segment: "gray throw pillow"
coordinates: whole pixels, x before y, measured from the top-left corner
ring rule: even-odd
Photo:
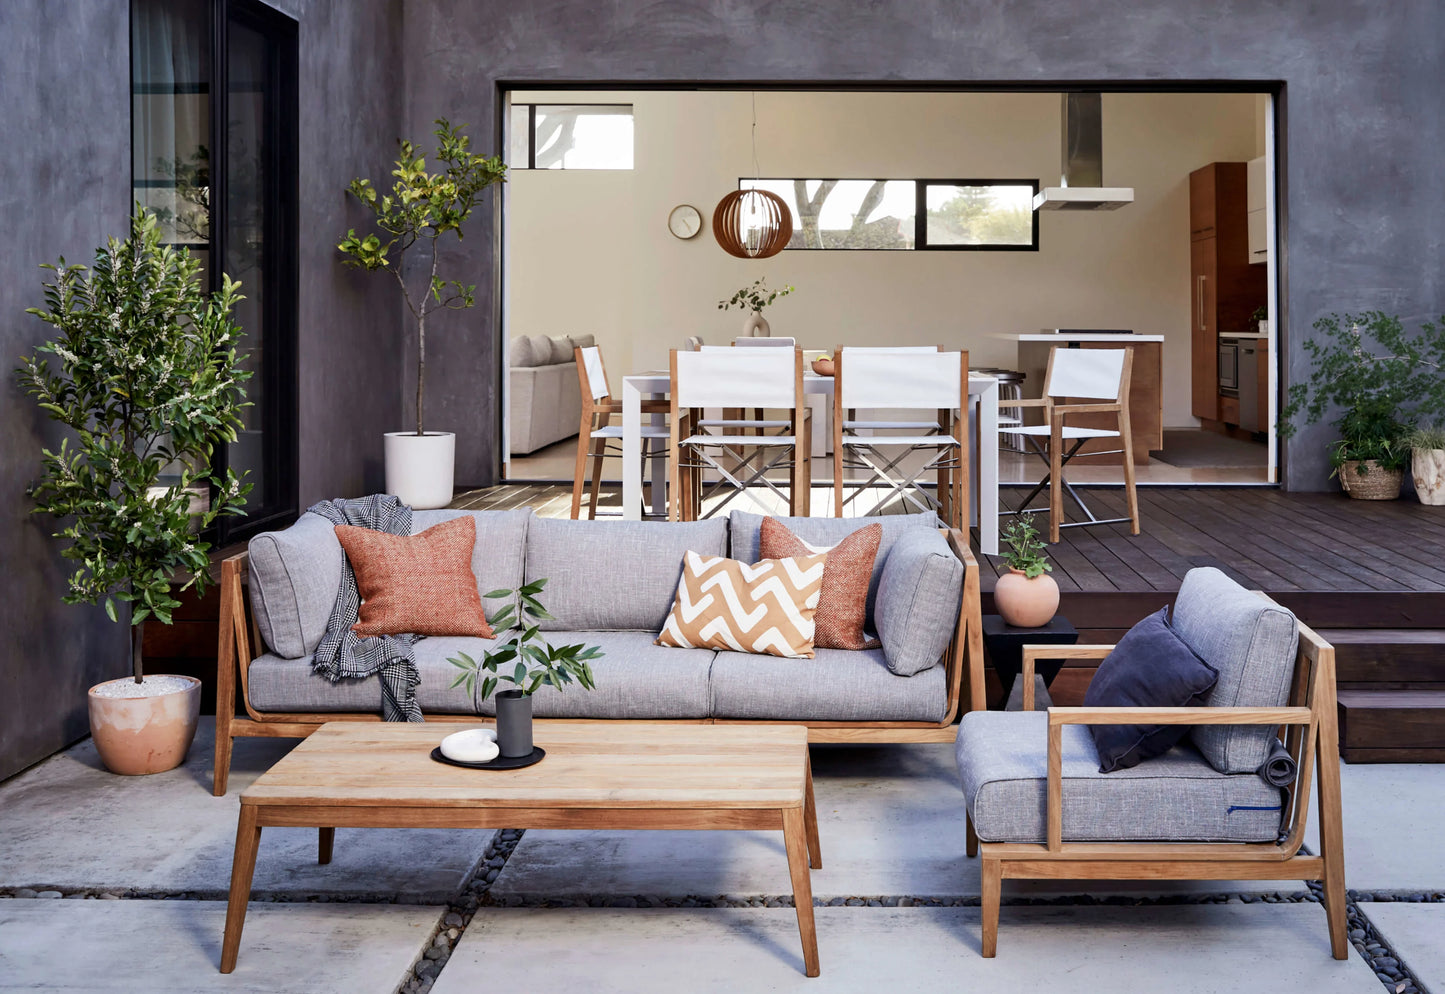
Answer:
[[[545,335],[540,335],[529,336],[533,353],[535,357],[536,365],[541,366],[549,365],[554,362],[552,344],[552,340]]]
[[[549,338],[551,361],[555,365],[574,361],[573,347],[570,339],[566,336]]]
[[[889,669],[897,675],[910,676],[936,666],[955,631],[960,610],[964,568],[937,530],[917,527],[901,534],[888,550],[879,581],[875,610],[875,622]]]
[[[534,350],[532,340],[525,336],[518,336],[511,341],[509,351],[509,367],[514,368],[530,368],[541,364]],[[550,360],[550,346],[546,357]]]

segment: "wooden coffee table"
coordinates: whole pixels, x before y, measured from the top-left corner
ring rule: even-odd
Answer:
[[[434,762],[428,754],[456,725],[332,721],[320,728],[242,793],[220,971],[229,974],[235,967],[262,828],[270,826],[319,827],[318,863],[328,864],[337,827],[718,830],[779,830],[783,832],[807,976],[818,976],[819,966],[809,869],[822,867],[806,731],[802,726],[655,724],[600,721],[538,724],[535,737],[547,756],[535,766],[513,771],[468,770]]]

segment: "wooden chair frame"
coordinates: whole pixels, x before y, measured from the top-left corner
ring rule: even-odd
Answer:
[[[249,554],[243,552],[221,562],[219,635],[218,639],[216,727],[213,792],[218,797],[226,793],[234,739],[250,737],[305,738],[329,721],[380,721],[377,713],[289,712],[258,712],[248,698],[248,666],[264,645],[249,602]],[[945,713],[939,721],[798,721],[756,722],[738,719],[673,719],[665,723],[718,724],[805,724],[810,743],[897,743],[953,741],[956,731],[954,724],[961,711],[985,709],[984,668],[979,571],[965,533],[944,529],[942,535],[965,568],[959,619],[943,658],[947,695]],[[479,717],[469,714],[428,714],[427,721],[477,724]],[[537,719],[542,724],[613,719]],[[235,717],[238,691],[247,717]]]
[[[1059,346],[1050,349],[1042,398],[998,401],[999,408],[1043,408],[1045,422],[1050,428],[1047,462],[1049,466],[1050,510],[1049,543],[1059,543],[1061,528],[1111,523],[1130,522],[1132,535],[1140,534],[1139,514],[1129,407],[1129,401],[1134,349],[1126,346],[1117,397],[1114,401],[1098,403],[1058,404],[1051,394],[1054,360]],[[1066,453],[1064,449],[1063,428],[1069,414],[1113,413],[1116,417],[1121,444],[1128,516],[1121,519],[1097,519],[1070,486],[1070,494],[1088,516],[1088,521],[1064,522],[1063,500],[1065,485],[1063,474],[1064,467],[1088,439],[1081,439]],[[1042,483],[1025,498],[1018,511],[1005,513],[1019,513],[1042,487]],[[1033,436],[1021,436],[1029,439],[1038,451],[1038,444]]]
[[[982,956],[995,956],[1003,879],[1321,880],[1333,958],[1348,958],[1334,652],[1334,648],[1300,622],[1298,651],[1288,706],[1275,708],[1231,707],[1151,708],[1050,708],[1048,712],[1046,814],[1046,843],[980,843],[970,817],[967,829],[966,854],[982,858]],[[1281,841],[1270,843],[1063,842],[1062,728],[1067,724],[1142,724],[1209,724],[1276,725],[1285,729],[1284,742],[1298,769]],[[1033,710],[1035,661],[1039,659],[1102,659],[1115,647],[1107,645],[1024,646],[1022,664],[1023,710]],[[1318,792],[1321,853],[1301,856],[1314,778]]]
[[[582,492],[585,486],[590,492],[587,519],[595,519],[603,463],[607,450],[607,437],[593,437],[594,432],[608,426],[611,415],[622,415],[622,403],[611,396],[604,358],[599,349],[598,359],[606,392],[601,398],[594,398],[582,348],[574,346],[574,358],[578,374],[581,399],[581,411],[571,505],[571,517],[574,521],[580,517]],[[667,414],[671,407],[666,401],[644,400],[641,407],[642,414]],[[587,480],[586,470],[590,448],[592,467],[590,486]],[[663,481],[653,480],[651,486],[661,486]],[[644,447],[644,465],[649,458]]]

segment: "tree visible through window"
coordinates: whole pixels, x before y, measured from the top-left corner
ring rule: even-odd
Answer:
[[[512,108],[509,169],[633,169],[634,126],[632,105],[572,105],[514,104]]]

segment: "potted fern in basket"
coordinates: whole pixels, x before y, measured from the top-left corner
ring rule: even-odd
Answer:
[[[1053,618],[1059,603],[1058,583],[1049,575],[1052,569],[1045,552],[1045,546],[1034,526],[1032,513],[1024,513],[1003,530],[1001,537],[1010,550],[1003,556],[1009,572],[999,577],[994,588],[995,607],[1006,623],[1013,627],[1030,628],[1043,627]]]

